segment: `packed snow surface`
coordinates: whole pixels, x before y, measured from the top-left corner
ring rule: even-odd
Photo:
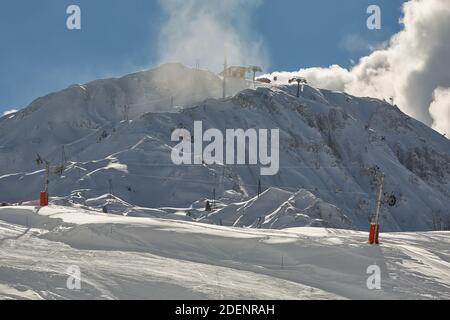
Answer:
[[[29,206],[0,208],[0,299],[450,299],[450,232],[381,233],[381,246],[367,245],[367,233],[326,228],[291,228],[276,230],[230,227],[167,219],[117,216],[86,209],[52,205],[41,209]],[[368,278],[367,267],[377,264],[381,271],[381,290],[368,290],[366,283]],[[67,288],[69,266],[77,266],[81,272],[81,290],[71,290]],[[295,195],[295,200],[302,203],[304,195]]]

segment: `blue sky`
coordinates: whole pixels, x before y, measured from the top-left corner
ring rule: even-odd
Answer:
[[[161,28],[168,19],[157,0],[35,0],[2,0],[0,4],[0,111],[23,107],[30,103],[33,99],[76,83],[82,83],[99,78],[122,75],[154,66],[157,62],[157,41]],[[278,0],[263,0],[261,5],[251,12],[251,31],[263,37],[270,60],[270,71],[293,71],[302,67],[325,66],[335,64],[350,68],[351,62],[369,53],[368,44],[375,45],[387,40],[401,29],[398,20],[402,15],[401,6],[404,0]],[[72,4],[80,5],[82,12],[82,31],[69,31],[66,27],[66,8]],[[366,28],[366,9],[371,4],[378,4],[382,10],[382,30],[371,31]]]

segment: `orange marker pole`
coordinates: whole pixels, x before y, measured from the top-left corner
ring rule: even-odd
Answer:
[[[374,219],[374,223],[373,221],[370,226],[369,237],[369,243],[372,244],[379,244],[379,233],[380,227],[379,220],[382,202],[382,198],[384,185],[384,174],[382,174],[380,178],[379,185],[379,191],[377,201],[376,211]]]
[[[46,191],[40,193],[40,206],[43,207],[47,206],[48,204],[48,192],[44,192]]]

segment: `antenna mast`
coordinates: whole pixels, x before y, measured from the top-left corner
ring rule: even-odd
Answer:
[[[225,52],[224,60],[224,64],[223,79],[223,99],[227,98],[226,97],[226,84],[227,68],[228,68],[227,63],[227,57]]]
[[[253,84],[255,88],[255,84],[256,74],[258,72],[262,72],[262,68],[258,66],[250,66],[248,69],[249,71],[253,73]]]
[[[261,179],[260,177],[258,180],[258,198],[259,198],[262,192]]]

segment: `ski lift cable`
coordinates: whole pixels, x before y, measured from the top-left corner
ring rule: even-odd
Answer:
[[[210,167],[217,166],[221,167],[225,166],[230,167],[253,167],[258,168],[262,166],[258,164],[235,164],[229,165],[221,163],[208,164],[204,163],[202,164],[183,164],[182,166],[191,167],[196,167],[205,166]],[[123,165],[135,165],[147,167],[180,167],[180,166],[172,163],[156,163],[152,162],[151,164],[147,164],[136,162],[128,162]],[[359,165],[351,166],[341,166],[335,165],[337,166],[320,166],[324,169],[355,168],[368,169]],[[316,166],[279,166],[280,169],[312,169],[317,170]]]
[[[163,176],[165,177],[160,176],[156,176],[136,174],[129,173],[129,175],[139,176],[139,177],[159,180],[172,181],[177,181],[196,184],[202,184],[215,185],[218,183],[214,181],[202,180],[186,179]],[[298,189],[290,186],[282,186],[276,185],[275,187],[288,190],[291,190],[295,192],[301,189],[304,189],[310,191],[324,191],[336,193],[336,190],[328,189],[323,189],[317,188],[310,186],[302,186]],[[338,193],[352,194],[356,194],[367,195],[367,193],[361,192],[339,191]],[[250,187],[257,187],[259,184],[240,184],[241,186]]]
[[[131,107],[147,106],[158,102],[164,102],[166,101],[170,103],[173,97],[177,97],[175,96],[169,96],[171,97],[167,97],[161,98],[148,100],[144,102],[140,103],[128,103],[127,105]],[[207,96],[205,99],[204,95],[198,94],[193,94],[189,95],[182,95],[183,99],[188,99],[195,98],[202,99],[204,100],[209,98]],[[216,89],[212,90],[211,89],[208,93],[212,95],[213,94],[219,96],[221,96],[222,90]]]
[[[128,106],[133,107],[146,106],[159,102],[170,102],[168,103],[169,105],[173,97],[177,98],[175,97],[177,96],[169,96],[171,97],[167,97],[161,98],[148,100],[144,102],[140,103],[127,103]],[[205,100],[213,97],[206,97],[200,93],[199,94],[183,95],[182,94],[183,99],[190,99],[195,98],[201,100]],[[220,97],[222,96],[222,88],[217,88],[219,89],[208,90],[208,93],[215,96]],[[249,83],[249,89],[250,87],[250,81]],[[217,98],[215,99],[219,99],[221,98]]]

